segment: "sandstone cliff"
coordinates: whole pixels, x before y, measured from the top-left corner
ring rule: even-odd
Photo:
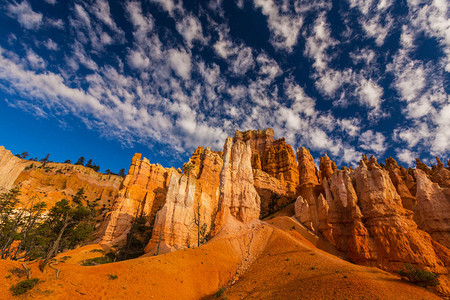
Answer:
[[[289,203],[295,200],[297,186],[299,178],[297,164],[294,152],[291,146],[286,143],[284,138],[274,140],[274,133],[273,129],[269,128],[263,131],[257,130],[249,130],[244,132],[236,131],[234,139],[249,143],[252,152],[251,159],[251,163],[253,171],[254,185],[261,199],[261,214],[263,217],[283,207]]]
[[[450,195],[448,188],[442,188],[436,183],[431,181],[422,170],[418,169],[414,172],[417,182],[417,191],[416,195],[417,199],[417,204],[414,209],[415,214],[414,218],[420,229],[421,229],[429,233],[433,239],[450,249]]]
[[[231,223],[237,221],[245,224],[259,218],[260,212],[260,197],[256,191],[254,184],[251,162],[252,150],[250,142],[244,142],[238,134],[234,140],[229,137],[226,141],[224,147],[224,153],[223,166],[220,175],[220,187],[219,208],[216,216],[214,233],[218,233],[227,223]]]
[[[76,193],[82,188],[84,192],[85,200],[92,202],[98,200],[101,207],[110,208],[119,190],[123,178],[119,176],[103,174],[86,167],[78,165],[55,163],[47,163],[44,168],[40,162],[33,162],[28,168],[22,171],[15,181],[14,184],[20,188],[22,203],[31,197],[38,196],[47,204],[47,208],[51,207],[58,201],[65,199],[71,200]]]
[[[136,153],[132,159],[131,165],[119,191],[113,207],[110,213],[108,213],[102,226],[104,232],[101,243],[110,245],[123,243],[126,239],[126,235],[130,230],[134,219],[138,216],[145,216],[150,224],[153,220],[156,213],[164,205],[171,173],[177,172],[174,168],[168,169],[156,164],[152,164],[145,158],[141,159],[141,154]]]
[[[435,272],[446,274],[449,264],[450,250],[437,244],[427,233],[418,229],[416,224],[413,220],[413,212],[403,207],[402,200],[390,178],[389,173],[378,165],[373,156],[367,164],[362,160],[359,167],[352,171],[344,170],[335,172],[328,178],[324,178],[323,185],[326,202],[322,194],[315,201],[315,209],[300,196],[296,202],[296,216],[306,226],[320,234],[338,249],[346,253],[351,260],[357,263],[376,266],[391,271],[395,271],[402,267],[402,261],[428,267]],[[446,229],[442,223],[447,219],[446,212],[436,217],[435,224],[431,223],[427,230],[431,232],[437,228]],[[432,203],[424,201],[424,215],[432,213]],[[438,202],[442,202],[441,207],[445,201],[435,196],[430,196]],[[432,189],[428,194],[439,193],[436,189]],[[419,170],[417,175],[427,177]],[[439,239],[442,233],[435,231]],[[424,183],[428,188],[430,183]],[[420,199],[427,197],[420,195]]]
[[[402,200],[403,207],[412,210],[418,202],[415,196],[414,196],[416,188],[416,183],[411,169],[408,170],[403,167],[399,166],[395,160],[391,157],[385,160],[386,168],[389,172],[389,176]]]
[[[0,192],[5,192],[10,190],[14,185],[14,183],[19,175],[27,166],[31,164],[30,162],[19,158],[15,156],[8,150],[7,150],[2,146],[0,146]]]
[[[184,175],[174,172],[172,173],[164,206],[157,213],[155,222],[153,226],[152,238],[146,247],[145,252],[156,253],[165,253],[184,248],[192,248],[204,243],[213,225],[218,206],[219,194],[219,177],[222,166],[222,162],[221,153],[213,152],[208,148],[198,147],[188,162],[184,166]]]
[[[19,199],[23,205],[32,197],[38,197],[47,204],[47,208],[51,208],[56,202],[65,199],[71,200],[74,195],[83,187],[86,202],[91,201],[99,200],[100,207],[110,208],[114,199],[118,192],[121,183],[123,179],[119,176],[102,174],[84,166],[59,163],[48,163],[43,166],[43,163],[21,159],[14,156],[7,150],[0,146],[0,191],[7,191],[15,186],[20,188],[20,194]]]

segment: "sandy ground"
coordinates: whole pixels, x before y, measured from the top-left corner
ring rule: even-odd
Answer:
[[[352,264],[314,247],[308,239],[298,236],[296,231],[292,229],[290,233],[277,231],[272,235],[263,253],[239,280],[232,286],[226,289],[223,297],[229,299],[406,299],[440,299],[438,296],[427,290],[402,281],[398,277],[375,268],[364,267]],[[296,223],[286,217],[273,219],[273,223],[283,227]]]
[[[288,217],[276,217],[269,222],[285,230],[280,230],[267,223],[256,222],[247,228],[233,228],[220,235],[200,248],[183,250],[155,257],[146,257],[120,262],[88,267],[78,265],[84,259],[102,255],[94,249],[102,249],[97,245],[87,246],[61,254],[59,258],[66,256],[66,262],[56,265],[61,270],[60,278],[56,279],[55,270],[47,269],[46,275],[39,272],[37,263],[30,264],[33,276],[42,280],[26,296],[12,297],[9,289],[11,285],[23,279],[11,274],[10,270],[14,268],[22,268],[20,262],[0,260],[0,299],[196,299],[213,299],[213,295],[222,287],[226,287],[224,295],[228,299],[439,299],[436,295],[425,289],[408,284],[397,277],[377,269],[354,265],[319,249],[315,246],[328,247],[313,237],[305,233],[294,220]],[[113,279],[110,275],[117,275],[117,279]]]

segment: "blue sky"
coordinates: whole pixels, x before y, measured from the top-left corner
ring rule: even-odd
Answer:
[[[450,27],[448,2],[444,0],[425,1],[415,0],[400,1],[386,0],[311,1],[239,0],[184,1],[168,0],[118,1],[0,0],[0,133],[0,143],[15,153],[29,151],[32,156],[44,157],[47,152],[54,161],[74,160],[83,155],[103,167],[117,171],[128,166],[134,152],[141,152],[153,162],[168,166],[180,166],[198,145],[210,146],[213,150],[221,150],[226,137],[234,134],[234,130],[274,128],[276,137],[284,137],[295,148],[304,146],[310,149],[316,159],[325,152],[340,165],[352,165],[359,161],[361,154],[373,154],[380,159],[392,156],[405,165],[413,165],[417,156],[428,162],[435,154],[448,160],[450,145]]]

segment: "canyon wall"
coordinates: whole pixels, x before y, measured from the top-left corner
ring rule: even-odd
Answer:
[[[179,249],[196,247],[206,242],[206,239],[213,227],[216,213],[218,208],[219,194],[219,176],[223,164],[220,152],[214,152],[207,148],[199,147],[195,151],[190,159],[183,167],[183,174],[172,172],[164,206],[157,212],[155,221],[153,227],[152,237],[145,249],[145,252],[151,254],[159,254],[174,251]]]
[[[225,142],[223,154],[223,166],[220,175],[220,187],[219,208],[216,216],[214,234],[217,234],[223,227],[229,223],[239,222],[246,224],[260,217],[260,212],[261,202],[260,197],[255,189],[251,162],[252,152],[251,141],[245,141],[237,134],[233,140],[230,136]]]
[[[6,192],[10,190],[14,185],[15,181],[19,175],[27,166],[31,164],[31,163],[25,160],[19,158],[15,156],[8,150],[7,150],[2,146],[0,146],[0,192]]]
[[[117,194],[123,178],[116,175],[109,175],[100,173],[84,166],[60,163],[48,163],[44,164],[40,162],[24,160],[12,155],[10,151],[4,149],[4,147],[0,146],[0,191],[7,191],[13,187],[18,187],[20,191],[19,199],[22,205],[25,205],[30,198],[38,198],[47,204],[47,209],[51,208],[55,203],[63,199],[71,200],[80,189],[84,190],[85,200],[92,202],[98,200],[101,207],[110,208]]]
[[[251,166],[253,171],[254,185],[261,199],[261,215],[264,217],[280,209],[295,200],[297,186],[299,181],[298,168],[294,152],[291,146],[286,143],[284,138],[274,140],[274,131],[270,128],[265,130],[250,130],[242,132],[238,131],[235,132],[234,140],[239,140],[248,143],[251,149]]]
[[[298,197],[295,204],[296,217],[308,228],[326,239],[338,249],[346,253],[352,262],[369,265],[392,271],[402,268],[402,262],[415,264],[441,274],[447,274],[450,266],[450,252],[448,248],[449,220],[449,198],[444,189],[430,179],[423,170],[417,169],[413,172],[414,177],[410,177],[391,161],[387,169],[382,168],[372,156],[369,161],[365,156],[355,170],[336,170],[321,179],[322,193],[316,198],[307,193]],[[311,162],[311,159],[307,153],[302,155],[308,159],[299,159],[299,168],[302,164],[305,170],[300,170],[300,178],[310,178],[305,181],[316,187],[318,180],[313,171],[314,167],[304,161]],[[407,186],[406,180],[415,182],[409,185],[417,191],[414,197]],[[447,172],[440,170],[440,174]],[[398,191],[404,195],[403,199]],[[308,201],[304,199],[309,196]]]
[[[110,245],[121,244],[125,243],[127,235],[131,228],[133,220],[138,216],[145,216],[149,223],[153,222],[156,212],[163,207],[165,201],[171,174],[179,172],[173,168],[167,169],[158,164],[151,164],[145,157],[141,160],[142,154],[136,153],[133,157],[128,173],[125,177],[111,210],[106,216],[105,220],[102,226],[103,235],[100,243]]]

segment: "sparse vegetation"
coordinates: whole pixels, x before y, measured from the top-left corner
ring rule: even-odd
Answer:
[[[9,289],[12,291],[12,295],[15,296],[20,295],[26,293],[32,289],[33,289],[35,285],[39,282],[39,279],[37,278],[33,278],[31,279],[27,279],[20,282],[15,285],[14,285]]]
[[[208,236],[207,231],[207,224],[203,222],[202,224],[202,222],[201,209],[202,205],[199,199],[197,199],[196,204],[196,206],[194,214],[194,222],[197,228],[197,245],[198,247],[207,241]]]
[[[94,249],[89,252],[94,253],[100,253],[104,254],[106,252],[104,250],[100,249]]]
[[[225,287],[221,287],[214,295],[215,298],[217,298],[221,297],[224,293],[226,289]]]
[[[76,165],[80,165],[84,166],[85,160],[85,159],[83,156],[79,158],[75,164]]]
[[[59,201],[44,216],[45,205],[38,196],[32,198],[24,205],[20,208],[16,208],[19,203],[18,198],[20,194],[18,189],[13,189],[8,192],[0,194],[0,258],[5,259],[17,260],[21,259],[30,260],[39,258],[43,258],[44,262],[41,266],[41,270],[48,264],[49,260],[62,250],[73,248],[83,243],[90,238],[95,224],[95,219],[98,214],[97,206],[99,202],[95,201],[91,203],[84,201],[84,192],[81,188],[75,197],[72,204],[66,199]]]
[[[112,253],[108,253],[108,254],[104,256],[87,259],[82,261],[81,265],[84,266],[92,266],[101,264],[105,264],[109,263],[114,262],[115,258],[115,255]]]
[[[118,277],[118,275],[114,275],[110,274],[111,275],[108,275],[109,280],[116,280]]]
[[[24,277],[27,276],[28,272],[27,270],[17,267],[15,268],[9,270],[9,271],[11,274],[16,276],[20,278],[20,277]]]
[[[405,277],[412,283],[423,287],[428,286],[435,286],[439,285],[439,274],[422,269],[408,263],[404,263],[404,269],[399,270],[398,272],[400,276]]]
[[[188,175],[189,176],[191,172],[195,167],[193,163],[192,162],[188,162],[184,164],[183,165],[183,173]]]

